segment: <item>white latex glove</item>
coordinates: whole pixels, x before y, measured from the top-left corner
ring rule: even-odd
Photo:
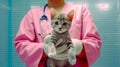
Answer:
[[[76,55],[80,54],[83,48],[83,46],[80,40],[76,39],[72,39],[73,45],[75,49],[75,55]],[[49,35],[45,37],[44,42],[44,51],[49,57],[48,53],[49,55],[49,52],[48,47],[49,49],[48,43],[50,42],[51,36],[52,35]],[[56,55],[51,57],[55,59],[62,60],[69,58],[68,57],[67,53],[63,53],[63,55]],[[64,50],[66,48],[63,48],[68,46],[65,45],[63,46],[58,50]]]
[[[75,49],[76,54],[75,52],[76,55],[80,54],[83,48],[83,45],[81,41],[77,39],[72,39],[73,45]]]

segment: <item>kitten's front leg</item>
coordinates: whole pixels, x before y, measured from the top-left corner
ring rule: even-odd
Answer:
[[[73,65],[77,62],[76,61],[75,48],[72,46],[71,46],[68,51],[68,60],[71,65]],[[73,45],[72,43],[71,45]]]
[[[47,64],[46,66],[49,67],[56,67],[55,64],[54,60],[52,58],[48,58],[47,61],[46,65]]]
[[[53,42],[49,42],[48,52],[48,56],[51,57],[55,56],[56,54],[56,50],[55,46]]]
[[[61,39],[58,39],[57,43],[55,45],[56,47],[60,45],[63,41],[62,37]]]

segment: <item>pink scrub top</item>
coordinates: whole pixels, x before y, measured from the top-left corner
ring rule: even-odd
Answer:
[[[33,8],[29,11],[28,12],[24,17],[21,22],[20,25],[19,29],[14,41],[15,47],[17,52],[19,56],[23,61],[26,65],[26,67],[45,67],[45,65],[47,57],[43,50],[44,43],[43,42],[45,36],[40,36],[41,33],[44,32],[46,33],[48,31],[48,27],[50,32],[52,29],[50,23],[51,19],[50,18],[50,11],[48,7],[47,7],[45,12],[48,17],[49,20],[47,22],[43,20],[42,22],[42,26],[44,30],[42,32],[40,25],[40,18],[43,14],[43,8]],[[71,28],[70,27],[70,32],[71,38],[76,39],[77,39],[81,40],[83,47],[83,49],[81,53],[76,56],[77,57],[77,61],[74,67],[89,67],[99,58],[100,52],[101,43],[102,43],[100,36],[99,36],[97,28],[94,22],[90,12],[89,11],[85,6],[81,5],[74,5],[70,3],[66,3],[66,4],[61,12],[66,14],[70,12],[68,11],[74,10],[74,15]]]

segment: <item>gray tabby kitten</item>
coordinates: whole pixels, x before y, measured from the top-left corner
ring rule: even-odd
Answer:
[[[48,57],[49,55],[47,62],[47,67],[73,67],[73,66],[76,62],[75,50],[73,46],[71,38],[69,32],[69,30],[71,26],[74,12],[73,10],[68,13],[67,15],[65,14],[57,14],[55,10],[53,9],[51,9],[51,25],[53,29],[52,32],[51,37],[51,41],[50,39],[49,45],[50,47],[48,49]],[[56,56],[62,55],[64,54],[67,54],[67,58],[65,58],[61,60],[62,59],[56,59],[51,57],[58,55]],[[66,48],[61,50],[62,49],[59,48]]]

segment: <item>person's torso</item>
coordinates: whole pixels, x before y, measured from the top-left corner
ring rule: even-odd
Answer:
[[[51,23],[50,10],[47,6],[45,10],[45,14],[48,18],[48,21],[44,20],[40,21],[40,18],[43,14],[43,8],[33,8],[32,11],[32,16],[34,20],[33,19],[33,24],[35,29],[36,35],[38,39],[38,42],[42,42],[45,36],[42,36],[43,34],[46,35],[50,33],[51,33],[52,29],[51,25],[50,21]],[[81,31],[81,27],[82,23],[81,18],[81,6],[77,6],[72,4],[67,3],[69,4],[66,4],[61,12],[61,13],[65,13],[66,14],[70,12],[72,10],[74,10],[74,17],[73,18],[71,27],[69,31],[70,33],[71,38],[73,38],[80,39]],[[40,34],[42,35],[39,35]]]

